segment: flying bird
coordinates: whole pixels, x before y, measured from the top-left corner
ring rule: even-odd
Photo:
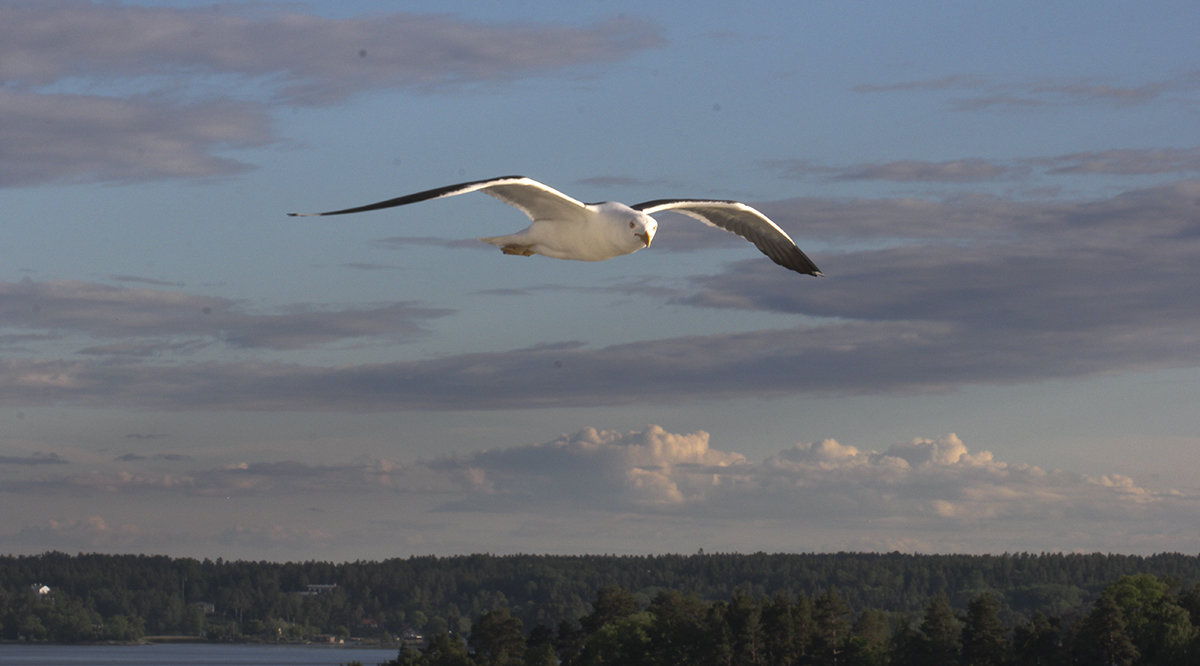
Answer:
[[[505,254],[527,256],[536,254],[561,259],[600,261],[635,252],[650,245],[658,229],[658,222],[650,215],[664,211],[674,211],[736,234],[749,241],[776,263],[798,273],[819,276],[824,275],[786,233],[761,212],[744,203],[727,200],[688,199],[658,199],[629,206],[618,202],[583,203],[531,178],[520,176],[505,176],[445,186],[353,208],[310,214],[288,213],[292,216],[324,216],[365,212],[480,191],[521,210],[533,221],[527,228],[514,234],[480,238],[483,242],[498,246]]]

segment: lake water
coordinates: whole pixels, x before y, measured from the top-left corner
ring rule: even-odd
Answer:
[[[337,666],[357,661],[367,666],[373,666],[394,659],[399,652],[396,648],[378,649],[313,646],[282,646],[203,644],[164,644],[129,646],[87,645],[34,645],[4,644],[0,647],[0,666],[122,666],[127,665],[186,666]]]

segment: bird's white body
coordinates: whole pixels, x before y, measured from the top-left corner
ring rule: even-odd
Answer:
[[[619,202],[604,202],[596,204],[584,204],[582,209],[569,216],[537,218],[525,229],[514,234],[480,238],[484,242],[497,246],[509,254],[538,254],[552,258],[588,261],[601,261],[631,253],[648,246],[657,230],[657,221],[645,214]]]
[[[533,179],[521,176],[505,176],[441,187],[359,207],[309,215],[336,215],[381,209],[477,191],[481,191],[523,211],[533,222],[525,229],[513,234],[479,239],[498,247],[506,254],[529,256],[536,254],[554,258],[587,261],[601,261],[634,252],[650,245],[659,226],[651,214],[661,211],[672,210],[743,237],[778,264],[796,272],[819,276],[821,272],[784,231],[759,211],[741,202],[703,199],[664,199],[645,202],[631,206],[619,202],[583,203]]]

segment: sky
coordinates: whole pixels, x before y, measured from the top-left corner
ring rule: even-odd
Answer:
[[[890,552],[1200,552],[1200,36],[1200,18],[1191,2],[1103,3],[861,2],[642,2],[247,2],[12,0],[0,7],[0,553],[111,552],[236,559],[340,561],[470,553]],[[826,274],[820,279],[783,270],[738,237],[667,212],[651,248],[600,263],[506,256],[474,239],[523,229],[523,214],[479,193],[335,219],[285,216],[358,205],[447,184],[510,174],[531,176],[583,201],[700,197],[745,200],[773,218]]]

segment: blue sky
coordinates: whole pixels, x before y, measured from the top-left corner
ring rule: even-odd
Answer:
[[[95,551],[261,559],[370,559],[428,553],[904,550],[908,552],[1199,551],[1200,360],[1200,20],[1189,3],[998,3],[758,3],[731,13],[723,3],[95,2],[0,2],[0,178],[5,240],[0,245],[0,552]],[[772,216],[827,274],[819,280],[781,270],[739,238],[666,213],[652,248],[598,264],[505,256],[473,238],[512,232],[527,224],[520,212],[477,194],[344,218],[286,218],[285,212],[338,209],[456,182],[513,173],[535,177],[583,201],[700,197],[743,199]]]

